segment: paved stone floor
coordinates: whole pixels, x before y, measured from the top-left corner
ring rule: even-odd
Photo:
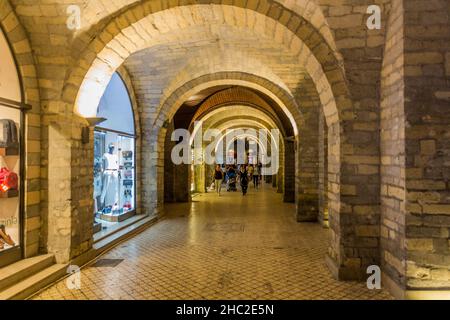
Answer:
[[[192,204],[166,205],[167,217],[144,232],[121,244],[98,259],[124,259],[109,266],[106,260],[83,269],[81,275],[82,285],[80,290],[68,290],[64,280],[38,294],[34,299],[389,299],[387,292],[367,290],[364,283],[340,282],[333,279],[324,263],[324,257],[327,250],[328,231],[317,224],[297,224],[294,217],[294,204],[284,204],[280,195],[268,188],[257,192],[252,189],[246,198],[238,193],[225,193],[220,198],[213,194],[206,194],[195,197]]]

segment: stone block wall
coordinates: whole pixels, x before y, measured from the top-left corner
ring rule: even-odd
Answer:
[[[419,0],[415,1],[403,1],[404,11],[404,52],[405,118],[406,216],[405,247],[407,251],[406,272],[406,286],[409,291],[421,291],[431,288],[448,290],[450,286],[450,146],[450,86],[449,58],[450,50],[450,2],[446,0],[427,1]]]
[[[384,274],[388,276],[387,285],[392,281],[399,286],[403,286],[405,281],[405,266],[406,260],[405,247],[405,143],[404,80],[404,66],[403,53],[404,49],[403,16],[403,1],[395,1],[391,9],[387,27],[386,43],[382,70],[381,93],[381,123],[380,127],[381,151],[381,227],[380,231],[381,251],[381,266]]]
[[[347,93],[351,100],[346,102],[340,112],[341,128],[329,127],[328,133],[329,141],[328,157],[329,191],[328,195],[332,243],[329,254],[334,263],[329,263],[336,276],[342,279],[366,279],[366,270],[369,265],[380,264],[379,238],[380,230],[380,198],[379,194],[380,182],[379,91],[387,7],[390,1],[380,1],[319,1],[335,38],[337,49],[342,55],[347,87],[340,90]],[[366,12],[369,5],[380,5],[382,14],[382,29],[368,30],[366,23],[369,16]],[[340,146],[341,168],[336,168],[332,162],[337,151],[334,147],[335,134],[338,130],[342,132]]]
[[[405,298],[443,297],[447,294],[445,290],[450,287],[449,232],[448,212],[449,204],[449,184],[448,166],[450,150],[447,142],[449,135],[449,107],[448,92],[449,74],[446,67],[450,36],[450,3],[446,1],[394,1],[390,15],[383,67],[381,117],[382,182],[381,191],[381,245],[382,265],[386,284],[397,297]],[[445,291],[432,291],[438,289]]]
[[[173,164],[170,159],[171,159],[171,151],[175,145],[175,141],[171,141],[171,137],[174,130],[174,125],[173,120],[169,125],[166,136],[165,141],[165,147],[164,154],[165,152],[164,167],[164,191],[163,189],[164,195],[164,202],[170,203],[175,202],[174,187],[175,176],[174,175],[174,168]]]
[[[318,169],[318,191],[319,195],[318,204],[318,221],[324,226],[328,226],[328,221],[329,217],[328,210],[328,164],[327,158],[328,150],[328,130],[322,108],[320,109],[319,116],[319,125],[318,154],[319,158]]]
[[[295,187],[296,183],[295,157],[296,153],[294,141],[289,141],[285,140],[284,142],[285,150],[284,154],[280,160],[280,166],[279,171],[277,175],[278,182],[277,183],[278,188],[277,191],[279,193],[283,193],[285,203],[286,202],[296,202],[296,191]]]
[[[297,158],[290,161],[297,161],[297,166],[295,174],[298,186],[297,195],[297,220],[300,222],[317,222],[319,214],[319,116],[321,108],[320,100],[314,87],[305,85],[301,90],[303,95],[297,95],[297,101],[302,110],[302,118],[299,126],[298,143],[296,152]]]

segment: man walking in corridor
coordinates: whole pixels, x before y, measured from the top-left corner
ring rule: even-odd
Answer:
[[[223,180],[223,173],[221,168],[220,165],[216,165],[214,176],[215,182],[215,188],[216,192],[220,197],[221,193],[221,189]]]
[[[258,189],[259,184],[260,180],[260,169],[259,164],[255,166],[253,171],[253,175],[252,179],[253,179],[254,188]]]

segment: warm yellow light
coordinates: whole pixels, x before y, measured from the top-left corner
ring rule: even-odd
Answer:
[[[108,66],[101,62],[94,62],[91,68],[88,72],[79,90],[75,105],[75,109],[76,113],[85,118],[91,118],[96,117],[98,106],[107,86],[109,83],[114,72],[114,70],[110,69]]]
[[[410,290],[406,292],[406,299],[411,300],[450,300],[450,291],[448,290]]]

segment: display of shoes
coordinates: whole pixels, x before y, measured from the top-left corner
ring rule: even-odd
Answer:
[[[112,210],[112,206],[108,206],[104,208],[103,207],[102,213],[105,214],[111,214]]]

